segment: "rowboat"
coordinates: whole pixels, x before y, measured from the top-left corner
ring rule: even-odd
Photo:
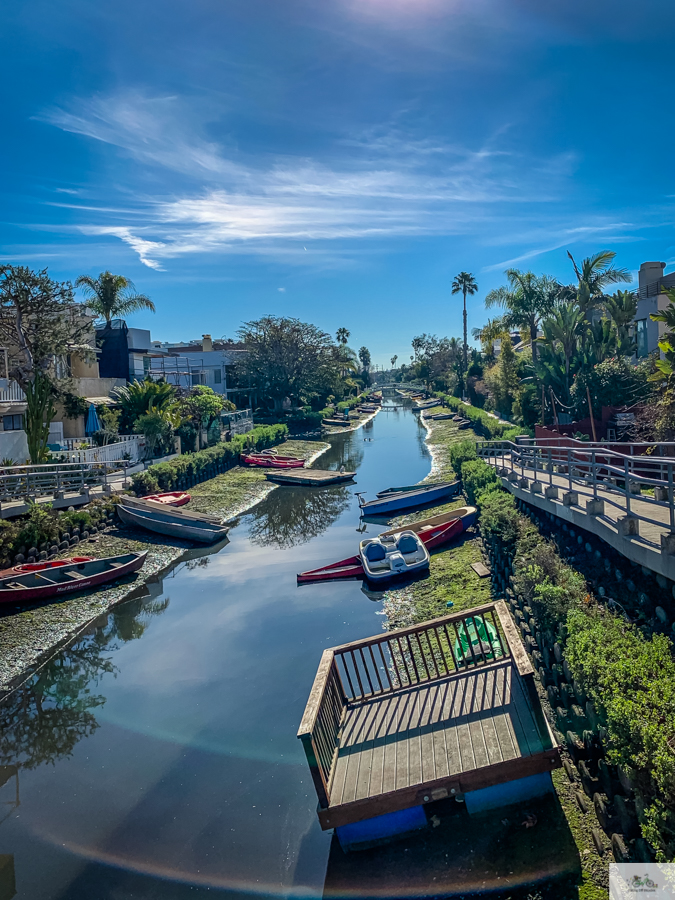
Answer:
[[[191,496],[188,492],[177,491],[175,492],[170,492],[158,493],[145,496],[143,499],[154,501],[172,507],[179,507],[185,505],[191,500]]]
[[[180,517],[181,511],[169,509],[158,511],[124,505],[120,503],[117,508],[118,515],[125,524],[143,528],[150,531],[176,538],[204,543],[212,543],[226,536],[229,530],[226,526],[216,525],[211,522],[193,518]]]
[[[377,498],[383,498],[393,494],[416,491],[423,487],[446,485],[448,482],[424,482],[411,485],[397,487],[393,487],[377,492]],[[460,484],[457,480],[451,483],[456,487],[456,492],[458,493],[460,489]]]
[[[412,574],[428,569],[430,564],[429,552],[419,536],[410,530],[405,530],[397,534],[381,535],[360,542],[359,553],[365,576],[369,581],[378,582]]]
[[[241,454],[241,461],[246,464],[263,467],[282,468],[300,468],[305,466],[305,460],[300,458],[289,456],[249,454]]]
[[[168,507],[164,504],[145,498],[139,498],[125,495],[120,502],[124,506],[139,509],[144,509],[153,512],[159,516],[168,517],[183,522],[185,521],[189,522],[196,521],[208,523],[217,526],[222,525],[222,518],[217,516],[200,512],[190,509]]]
[[[396,527],[382,533],[380,537],[400,534],[404,531],[411,531],[417,534],[428,550],[435,549],[456,538],[472,525],[477,515],[476,507],[462,507],[412,524]],[[298,574],[297,579],[298,583],[312,583],[338,579],[361,578],[365,575],[360,557],[356,555],[337,562]]]
[[[29,603],[54,597],[71,594],[115,580],[139,570],[143,566],[148,551],[141,553],[132,553],[110,558],[76,562],[47,570],[19,573],[0,579],[0,603]]]
[[[456,538],[474,524],[477,514],[477,507],[462,507],[403,526],[397,526],[382,533],[380,537],[398,534],[405,530],[412,531],[422,539],[428,549],[433,549]]]
[[[457,482],[425,485],[419,485],[415,490],[407,490],[388,493],[384,496],[365,503],[359,493],[359,501],[362,516],[383,515],[420,507],[430,503],[440,503],[452,497],[457,490]]]

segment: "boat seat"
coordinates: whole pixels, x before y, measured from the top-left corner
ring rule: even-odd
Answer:
[[[23,589],[24,585],[17,583],[5,583],[4,587],[7,587],[16,590]]]
[[[70,571],[62,573],[76,580],[79,580],[85,578],[85,576],[77,572],[73,571]]]
[[[382,571],[390,569],[390,565],[388,561],[385,560],[377,562],[372,562],[369,560],[368,566],[371,571]]]
[[[404,534],[398,539],[397,548],[400,553],[404,555],[409,555],[417,552],[419,548],[418,541],[410,534]]]
[[[115,569],[120,567],[124,565],[123,563],[117,562],[109,562],[108,565],[111,568]]]
[[[378,542],[373,542],[368,544],[365,550],[366,559],[370,562],[375,562],[384,560],[386,556],[385,548]]]

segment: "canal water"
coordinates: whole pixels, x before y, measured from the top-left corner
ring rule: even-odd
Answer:
[[[357,471],[356,484],[325,489],[278,488],[235,525],[226,546],[216,552],[201,551],[96,623],[72,645],[66,648],[0,708],[0,896],[26,900],[213,897],[217,896],[322,897],[332,837],[320,830],[316,815],[317,800],[300,743],[295,736],[323,649],[381,631],[383,619],[378,595],[364,593],[360,581],[297,586],[296,573],[354,554],[360,539],[357,489],[372,499],[378,489],[420,481],[431,470],[423,429],[411,411],[387,406],[363,429],[331,438],[331,448],[315,465]]]

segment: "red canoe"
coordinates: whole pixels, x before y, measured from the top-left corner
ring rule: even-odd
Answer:
[[[297,457],[272,455],[267,456],[254,454],[241,454],[241,461],[249,465],[284,469],[305,467],[305,460]]]
[[[297,583],[307,583],[346,578],[359,578],[364,577],[363,567],[359,556],[354,556],[320,568],[304,572],[297,575]],[[417,533],[419,537],[428,549],[433,549],[453,539],[463,532],[464,528],[461,520],[457,518],[448,522],[433,526],[422,526]],[[414,526],[402,526],[384,534],[413,529]]]
[[[46,573],[42,571],[33,571],[14,574],[0,579],[0,603],[25,604],[62,596],[90,589],[125,576],[138,570],[143,566],[148,551],[141,553],[132,553],[110,558],[98,559],[61,566],[53,567]]]
[[[191,496],[188,492],[177,491],[175,492],[169,492],[153,494],[145,496],[143,499],[150,500],[174,507],[178,507],[186,505],[191,500]]]

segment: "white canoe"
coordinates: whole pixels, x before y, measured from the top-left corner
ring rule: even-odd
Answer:
[[[172,537],[205,543],[212,543],[226,536],[229,530],[226,526],[196,520],[184,519],[177,515],[161,514],[151,510],[118,504],[117,511],[122,522],[157,533]],[[173,512],[179,513],[180,509]]]

